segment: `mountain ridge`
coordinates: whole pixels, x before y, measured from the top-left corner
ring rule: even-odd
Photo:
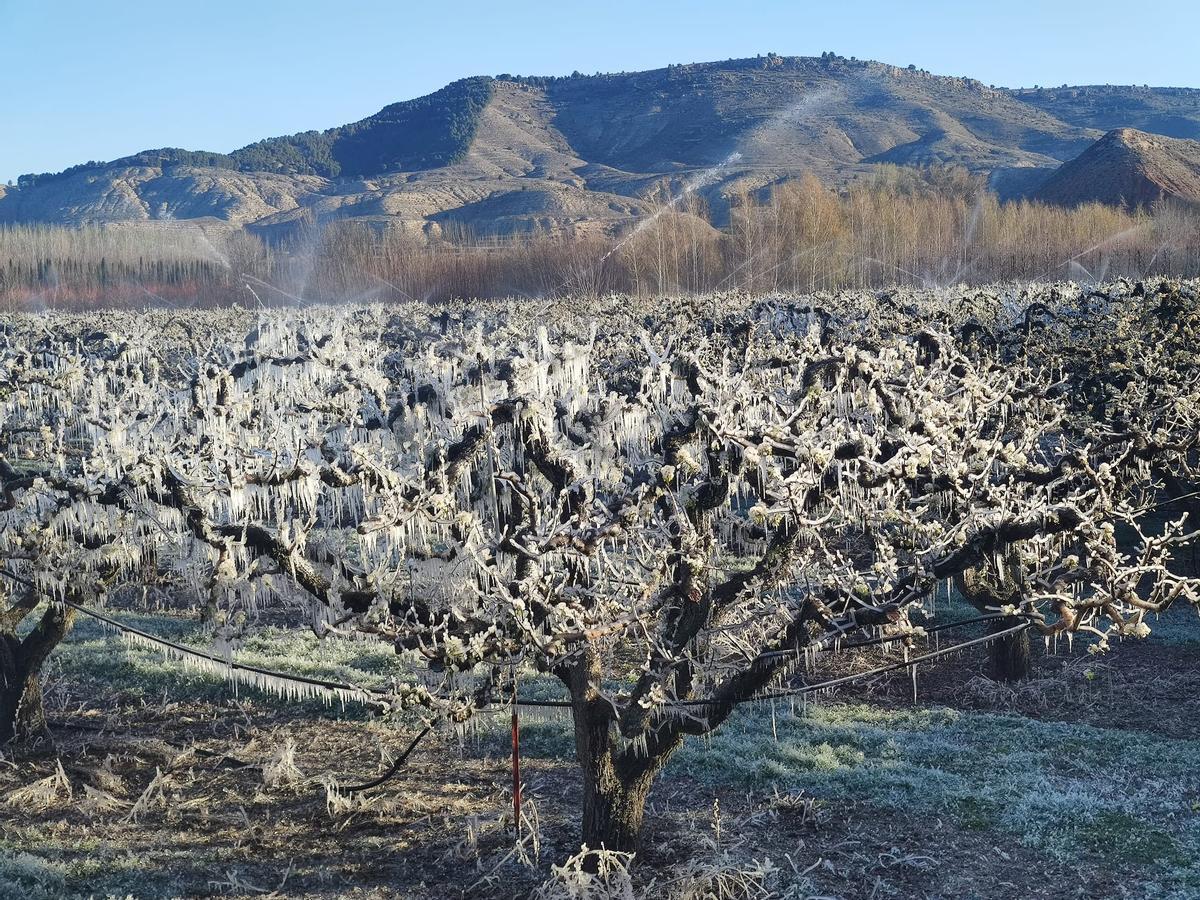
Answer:
[[[833,186],[844,185],[878,165],[958,165],[988,177],[1000,195],[1022,195],[1104,135],[1096,126],[1128,107],[1130,119],[1167,122],[1177,131],[1200,130],[1200,90],[1130,88],[995,89],[978,81],[839,56],[768,56],[673,66],[643,72],[561,76],[479,76],[459,80],[423,97],[391,104],[355,123],[258,141],[227,154],[169,148],[22,178],[16,190],[0,193],[0,222],[41,222],[72,225],[195,219],[283,235],[302,223],[349,217],[431,236],[462,229],[482,234],[618,228],[652,208],[648,195],[659,182],[676,191],[694,188],[719,221],[731,197],[810,172]]]

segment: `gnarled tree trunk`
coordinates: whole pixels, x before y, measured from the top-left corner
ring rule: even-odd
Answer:
[[[1032,669],[1032,651],[1029,631],[1026,629],[992,642],[989,646],[990,670],[993,680],[1009,682],[1021,680],[1030,676]],[[991,621],[988,633],[997,633],[1021,624],[1023,620],[1016,617],[1007,617]]]
[[[645,806],[657,767],[625,771],[630,767],[620,765],[607,749],[578,755],[583,775],[582,842],[590,849],[603,849],[625,852],[635,852],[640,849]]]
[[[578,664],[568,681],[572,689],[577,759],[582,772],[583,792],[581,839],[590,851],[602,849],[623,852],[636,852],[641,844],[645,807],[654,779],[682,743],[682,735],[676,735],[663,742],[650,741],[644,753],[634,752],[618,734],[612,706],[599,696],[594,686],[599,683],[598,670],[593,654],[584,652],[586,659]],[[593,869],[597,861],[593,858],[587,864]]]
[[[997,681],[1012,682],[1028,678],[1032,671],[1032,652],[1029,631],[1023,630],[988,644],[990,677]],[[982,567],[962,572],[955,580],[956,587],[965,599],[983,613],[994,613],[996,609],[1019,602],[1019,596],[1012,585],[1004,586],[1000,580],[992,580]],[[1024,620],[1015,616],[1005,616],[988,622],[988,634],[994,634],[1019,626]]]
[[[33,609],[26,604],[17,604],[6,610],[0,620],[0,678],[0,744],[19,743],[45,736],[47,731],[43,707],[40,674],[45,660],[70,629],[74,621],[75,610],[53,603],[46,609],[36,627],[22,639],[16,633],[16,625]]]
[[[582,843],[593,849],[606,849],[625,852],[635,852],[640,849],[645,807],[652,781],[651,777],[642,777],[628,783],[619,780],[607,782],[591,778],[585,767],[582,830]]]

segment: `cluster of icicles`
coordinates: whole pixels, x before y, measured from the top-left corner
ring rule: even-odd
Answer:
[[[108,628],[117,630],[126,644],[160,652],[167,658],[179,662],[185,670],[201,674],[214,676],[292,701],[319,700],[329,705],[339,704],[343,709],[347,703],[380,704],[381,697],[357,687],[298,676],[239,663],[231,659],[222,659],[212,654],[157,637],[122,624],[113,619],[78,605],[74,605],[76,609],[99,620]]]

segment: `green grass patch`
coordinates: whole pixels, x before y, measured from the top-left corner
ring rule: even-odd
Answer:
[[[1111,853],[1128,862],[1145,865],[1158,864],[1168,864],[1174,866],[1186,865],[1187,859],[1178,842],[1166,831],[1119,811],[1105,810],[1096,814],[1076,830],[1075,838],[1080,846],[1098,853]]]

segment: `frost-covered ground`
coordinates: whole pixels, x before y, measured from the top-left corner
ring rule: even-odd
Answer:
[[[649,896],[684,896],[720,875],[727,886],[763,885],[739,896],[932,897],[1195,897],[1200,886],[1200,622],[1187,610],[1166,617],[1148,641],[1124,643],[1102,658],[1082,654],[1041,656],[1035,678],[1014,690],[985,679],[982,655],[968,654],[922,672],[916,706],[905,674],[857,687],[803,710],[762,706],[740,712],[709,743],[696,743],[674,760],[652,796],[646,861],[633,882]],[[526,799],[537,823],[515,855],[508,831],[510,766],[504,717],[461,742],[446,737],[422,745],[401,774],[356,802],[328,792],[328,783],[368,780],[408,741],[410,730],[371,722],[358,708],[330,709],[318,701],[290,703],[198,673],[84,623],[61,650],[50,673],[48,692],[65,782],[51,753],[0,766],[0,797],[50,778],[33,817],[0,816],[0,897],[220,896],[372,897],[527,896],[569,852],[577,822],[578,782],[565,723],[527,723],[523,730]],[[390,662],[373,646],[267,631],[256,636],[239,657],[248,662],[369,684]],[[205,637],[192,623],[148,616],[132,622],[161,634],[199,642]],[[830,661],[833,670],[878,662],[858,658]]]

